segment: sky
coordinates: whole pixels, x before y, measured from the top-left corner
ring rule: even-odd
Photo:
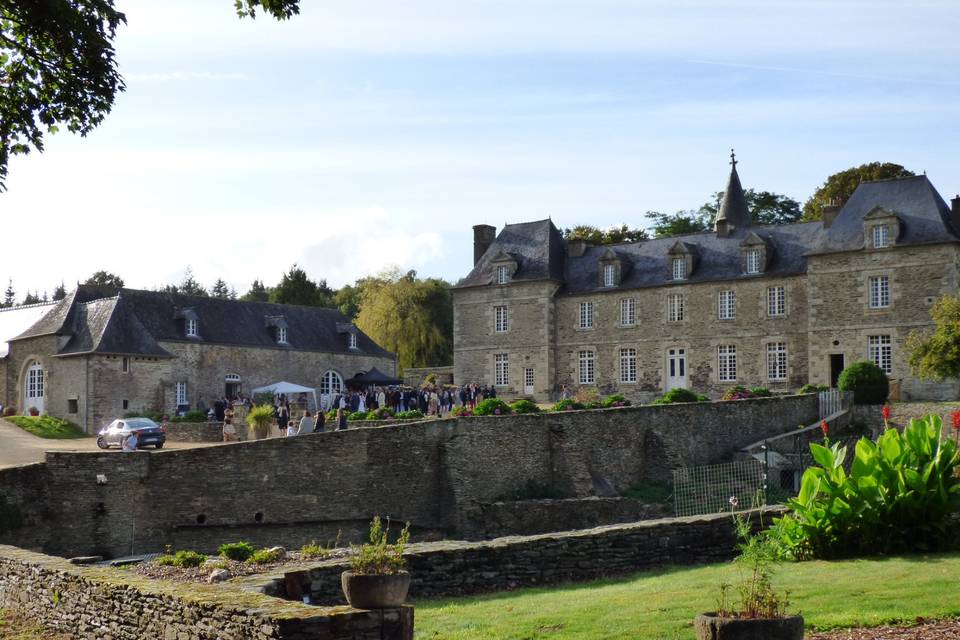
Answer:
[[[472,267],[472,227],[551,218],[559,228],[581,224],[646,226],[645,212],[697,208],[725,185],[732,147],[744,187],[781,193],[803,202],[831,173],[866,162],[887,160],[927,174],[945,199],[960,191],[960,10],[955,0],[706,1],[702,0],[302,0],[302,14],[284,22],[237,19],[232,0],[114,0],[129,20],[116,39],[117,54],[127,87],[102,125],[85,138],[63,133],[47,137],[45,153],[14,158],[0,208],[3,223],[0,280],[11,278],[19,296],[81,281],[100,268],[120,275],[129,287],[150,288],[181,281],[186,267],[207,287],[221,277],[242,294],[255,278],[274,285],[294,262],[335,288],[393,265],[456,282]]]

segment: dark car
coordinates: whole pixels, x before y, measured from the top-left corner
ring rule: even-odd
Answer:
[[[157,424],[149,418],[139,417],[135,418],[116,419],[98,433],[97,444],[101,449],[107,449],[112,445],[121,446],[124,440],[133,432],[137,432],[138,448],[153,446],[157,449],[163,448],[166,437],[165,428]]]

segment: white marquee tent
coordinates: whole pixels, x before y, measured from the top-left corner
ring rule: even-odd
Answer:
[[[280,381],[269,385],[259,387],[252,390],[251,394],[271,393],[275,395],[283,394],[288,396],[298,393],[310,393],[313,397],[313,403],[314,409],[319,406],[317,401],[316,388],[307,387],[284,381]]]

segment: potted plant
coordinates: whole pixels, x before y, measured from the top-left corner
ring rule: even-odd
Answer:
[[[404,570],[405,562],[403,555],[404,548],[409,541],[409,522],[401,531],[395,543],[389,544],[389,521],[385,528],[379,516],[375,516],[371,523],[368,542],[356,547],[352,545],[351,569],[342,573],[341,584],[344,595],[351,606],[358,609],[374,609],[395,608],[401,606],[406,599],[410,583],[410,574]]]
[[[273,407],[266,405],[260,405],[251,409],[246,418],[248,426],[252,429],[255,440],[263,439],[267,438],[270,427],[274,420]]]
[[[750,519],[739,515],[734,515],[735,530],[740,542],[738,546],[740,554],[735,561],[740,574],[740,581],[737,587],[739,602],[734,606],[727,602],[731,584],[721,584],[717,611],[698,615],[693,622],[699,640],[801,640],[804,636],[804,623],[801,615],[787,615],[788,593],[777,593],[771,582],[773,566],[778,561],[778,551],[765,531],[754,535]],[[730,497],[731,511],[738,506],[736,497]]]

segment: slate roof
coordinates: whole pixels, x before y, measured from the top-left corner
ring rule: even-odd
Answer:
[[[719,210],[716,217],[715,222],[723,220],[737,228],[744,228],[752,225],[752,218],[746,201],[745,196],[736,168],[736,161],[731,151],[731,170]]]
[[[735,229],[729,236],[719,237],[713,231],[614,245],[588,247],[581,257],[569,257],[562,235],[549,220],[506,225],[471,272],[456,285],[461,288],[489,285],[493,282],[492,257],[504,252],[517,259],[519,266],[513,281],[550,280],[562,283],[561,293],[571,294],[612,290],[599,285],[600,258],[612,250],[624,262],[623,279],[617,289],[643,288],[692,282],[727,281],[760,277],[800,275],[807,272],[807,256],[831,251],[853,251],[863,249],[863,217],[879,206],[891,210],[901,219],[902,230],[896,242],[897,246],[960,241],[960,230],[952,227],[950,209],[925,176],[861,183],[847,202],[830,228],[824,228],[821,221],[769,226],[735,223],[747,211],[735,165],[732,170],[727,193],[732,194],[718,214],[734,220]],[[763,274],[742,274],[741,261],[742,244],[753,234],[766,242],[769,260]],[[697,266],[685,281],[674,281],[667,262],[670,249],[681,243],[698,256]]]
[[[104,297],[102,292],[80,287],[15,340],[52,334],[70,337],[58,354],[66,356],[87,353],[122,354],[167,357],[171,355],[158,344],[162,341],[177,341],[329,352],[392,356],[362,332],[356,329],[358,350],[351,350],[342,327],[350,321],[337,310],[311,307],[230,300],[141,290],[123,289],[114,297]],[[287,327],[287,346],[278,345],[266,319],[282,317]],[[199,338],[185,338],[182,318],[187,309],[197,316]]]
[[[56,303],[41,303],[32,305],[24,305],[0,309],[0,359],[8,354],[8,341],[14,338],[52,311]]]

